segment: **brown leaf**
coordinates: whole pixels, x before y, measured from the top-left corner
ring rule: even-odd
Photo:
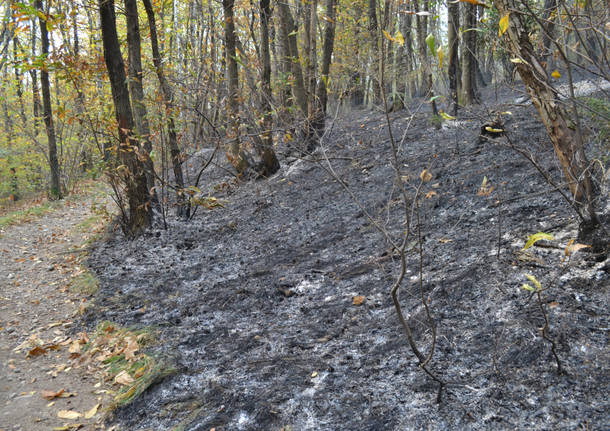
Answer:
[[[430,199],[431,198],[438,195],[436,191],[428,191],[430,192],[426,193],[426,198]]]
[[[38,346],[36,346],[28,352],[26,356],[28,357],[33,356],[31,357],[38,356],[42,355],[48,352],[47,351],[45,348]]]
[[[42,390],[41,394],[44,399],[51,400],[57,397],[59,397],[64,393],[65,389],[62,388],[62,389],[58,391]]]
[[[353,297],[353,305],[359,306],[363,304],[366,298],[364,297],[366,296],[358,295]]]
[[[118,374],[114,377],[114,382],[123,385],[128,385],[133,384],[134,380],[125,369]]]
[[[432,176],[428,169],[424,169],[420,174],[420,178],[423,182],[427,182],[431,180],[432,178]]]
[[[128,344],[127,345],[123,353],[125,354],[125,359],[129,361],[131,361],[135,359],[135,353],[139,350],[139,346],[136,340],[132,337],[127,337]]]

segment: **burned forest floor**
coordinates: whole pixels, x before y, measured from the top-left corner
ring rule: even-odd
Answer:
[[[436,129],[426,104],[390,113],[400,172],[410,209],[406,211],[393,163],[391,141],[384,113],[356,109],[328,120],[329,129],[315,153],[303,157],[281,156],[282,170],[268,179],[238,183],[227,172],[223,155],[203,174],[202,194],[216,197],[222,205],[211,211],[201,207],[189,223],[171,217],[136,240],[127,240],[118,231],[95,245],[87,262],[99,281],[99,290],[83,318],[90,332],[103,320],[122,327],[148,328],[156,336],[146,353],[167,365],[168,371],[132,402],[116,409],[108,421],[125,430],[242,430],[609,429],[608,293],[610,282],[607,248],[566,248],[569,243],[590,245],[578,237],[579,219],[566,201],[529,162],[508,144],[530,151],[556,185],[564,182],[547,135],[532,105],[514,103],[514,94],[504,93],[495,102],[460,111],[459,118]],[[433,339],[421,298],[426,302],[436,329],[435,351],[427,367],[447,383],[437,404],[438,384],[420,369],[399,321],[389,292],[401,270],[400,258],[387,238],[399,243],[408,229],[406,273],[399,290],[400,303],[420,350],[427,355]],[[608,142],[599,139],[600,124],[590,123],[588,154],[608,165]],[[500,113],[508,136],[480,139],[481,126],[493,115]],[[563,373],[559,375],[550,342],[540,336],[546,315]],[[521,285],[533,274],[543,287],[541,302]],[[524,251],[528,236],[542,231],[553,236]],[[206,149],[188,161],[196,171],[211,152]],[[608,201],[603,201],[599,211],[608,215]]]

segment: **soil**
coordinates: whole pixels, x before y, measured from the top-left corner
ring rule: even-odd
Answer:
[[[157,383],[129,405],[116,411],[113,421],[126,430],[219,430],[608,429],[610,365],[608,348],[609,266],[606,248],[580,250],[565,257],[565,246],[578,236],[578,219],[566,202],[530,163],[506,145],[506,137],[479,139],[481,127],[490,117],[491,108],[502,115],[508,136],[515,145],[530,150],[557,185],[563,181],[551,145],[533,107],[513,103],[516,96],[505,91],[485,99],[506,101],[461,112],[458,122],[446,122],[439,131],[432,125],[426,104],[390,114],[402,173],[410,202],[419,186],[418,209],[410,213],[412,227],[405,279],[399,290],[402,307],[421,350],[427,353],[433,342],[421,298],[428,304],[436,329],[435,352],[428,367],[447,383],[437,404],[438,385],[421,370],[399,323],[389,292],[400,271],[400,260],[372,219],[397,242],[406,230],[404,209],[392,166],[391,143],[383,114],[358,110],[339,116],[323,140],[322,149],[305,158],[283,157],[281,171],[269,179],[238,184],[227,173],[223,156],[204,174],[203,195],[212,194],[225,206],[211,211],[201,208],[190,223],[169,218],[166,230],[160,225],[132,242],[118,233],[106,242],[98,243],[88,263],[100,279],[100,290],[84,319],[90,328],[105,318],[119,325],[158,328],[157,345],[148,352],[172,363],[177,372]],[[522,288],[528,274],[534,275],[544,288],[541,299],[564,374],[558,374],[550,343],[540,336],[545,321],[536,297]],[[527,237],[542,230],[555,238],[523,251]],[[194,169],[212,153],[209,149],[191,160]],[[589,153],[598,156],[604,147],[592,142]],[[420,186],[420,175],[425,168],[433,177]]]
[[[69,420],[58,417],[60,410],[75,411],[84,414],[98,404],[105,405],[108,399],[104,386],[100,386],[95,376],[70,359],[69,345],[71,339],[81,328],[78,310],[87,300],[87,295],[71,293],[69,287],[72,277],[84,271],[79,265],[79,253],[75,251],[91,236],[91,232],[79,229],[79,224],[91,217],[91,199],[81,197],[67,199],[61,206],[40,218],[9,227],[0,233],[0,430],[44,431],[79,423],[86,430],[104,429],[101,412],[88,419]],[[65,398],[43,399],[43,391],[62,392]]]

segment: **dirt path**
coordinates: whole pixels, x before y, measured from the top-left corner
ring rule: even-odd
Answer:
[[[0,431],[12,430],[31,431],[59,429],[105,429],[101,423],[103,409],[109,397],[92,373],[87,372],[76,360],[71,360],[71,346],[81,330],[75,324],[79,310],[86,302],[87,294],[71,292],[70,283],[75,275],[80,280],[88,281],[79,265],[79,256],[71,251],[83,244],[92,234],[96,218],[92,210],[93,197],[68,198],[62,206],[38,219],[10,227],[0,233]],[[45,390],[57,394],[63,390],[62,396],[43,395]],[[75,415],[74,411],[82,415],[73,419],[60,417]],[[98,403],[98,411],[93,414]]]

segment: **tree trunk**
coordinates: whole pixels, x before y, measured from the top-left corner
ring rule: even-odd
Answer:
[[[60,171],[57,154],[56,138],[52,112],[50,89],[49,74],[47,68],[42,68],[41,73],[41,80],[44,120],[48,141],[48,158],[51,174],[51,179],[49,193],[50,199],[62,199],[60,180]],[[42,0],[36,0],[36,7],[41,13],[39,20],[42,49],[42,56],[47,60],[49,53],[49,41],[45,13],[43,7]]]
[[[381,51],[379,48],[378,21],[377,12],[377,0],[368,0],[368,29],[371,40],[371,71],[370,76],[371,76],[373,95],[369,99],[374,105],[378,104],[381,99],[381,89],[379,79],[379,64],[380,60],[379,56]]]
[[[152,149],[152,145],[150,141],[150,130],[147,115],[147,111],[144,102],[143,76],[141,60],[141,46],[139,24],[139,18],[137,4],[137,0],[124,0],[127,29],[128,63],[128,73],[129,77],[128,86],[131,95],[135,125],[135,133],[138,139],[142,144],[144,151],[142,155],[145,159],[147,182],[148,188],[154,202],[158,202],[156,197],[155,186],[155,175],[153,163],[150,157]]]
[[[182,156],[178,144],[174,118],[172,113],[173,93],[172,89],[165,76],[162,58],[158,44],[158,37],[154,10],[150,0],[143,0],[143,2],[147,15],[149,25],[153,58],[153,62],[162,92],[166,111],[170,153],[177,191],[177,216],[187,220],[190,216],[190,202],[186,197],[184,193],[185,184],[182,167]]]
[[[448,67],[449,83],[451,106],[450,110],[453,116],[457,116],[458,106],[458,81],[459,77],[458,50],[459,39],[458,41],[459,17],[459,2],[449,2],[448,7],[448,43],[449,47],[448,60]]]
[[[117,33],[114,4],[114,0],[98,0],[105,60],[111,86],[120,142],[118,151],[123,167],[121,174],[124,183],[128,201],[129,211],[125,228],[126,233],[133,236],[137,236],[150,226],[151,222],[150,202],[144,165],[138,157],[137,151],[138,147],[137,142],[133,137],[133,130],[134,124],[126,76]]]
[[[297,41],[297,29],[294,23],[290,9],[286,2],[282,1],[276,4],[279,9],[280,23],[280,29],[281,37],[287,44],[290,57],[288,59],[293,77],[293,94],[297,105],[304,116],[307,116],[307,96],[305,90],[303,75],[301,66],[299,60],[299,55]]]
[[[313,128],[316,135],[317,142],[324,132],[327,109],[327,103],[328,97],[327,90],[332,54],[334,46],[336,13],[335,0],[326,0],[326,14],[327,18],[324,33],[322,61],[320,73],[320,79],[317,87],[316,102],[316,111],[313,118]]]
[[[475,103],[476,99],[476,76],[475,63],[476,41],[475,33],[476,25],[476,5],[472,4],[466,4],[464,12],[465,14],[465,27],[462,62],[462,88],[464,104],[469,105]]]
[[[528,32],[519,13],[511,12],[509,16],[509,27],[503,38],[512,57],[518,58],[522,60],[516,67],[542,119],[561,165],[574,200],[578,207],[586,210],[591,222],[597,223],[597,216],[595,212],[594,203],[595,198],[585,153],[583,148],[582,135],[574,130],[570,120],[570,116],[559,102],[556,90],[550,85],[545,69],[535,52],[530,40]],[[521,10],[519,4],[514,0],[494,0],[494,4],[501,16],[505,16],[510,11]]]
[[[261,168],[258,170],[260,175],[267,177],[275,173],[279,169],[280,165],[273,148],[273,139],[271,130],[273,125],[272,108],[271,103],[272,99],[271,78],[271,65],[269,35],[269,21],[271,16],[270,5],[270,0],[260,0],[260,8],[261,20],[260,37],[262,68],[262,74],[261,78],[262,86],[262,96],[263,126],[264,130],[262,138],[263,143],[262,147],[257,149],[259,157],[261,157]]]
[[[230,142],[227,149],[227,156],[239,174],[244,173],[248,167],[248,162],[241,148],[239,133],[239,84],[238,67],[236,57],[236,37],[234,18],[234,0],[223,0],[225,43],[225,59],[227,67],[227,84],[228,96],[227,111],[229,118],[229,124],[227,130],[227,136]]]

